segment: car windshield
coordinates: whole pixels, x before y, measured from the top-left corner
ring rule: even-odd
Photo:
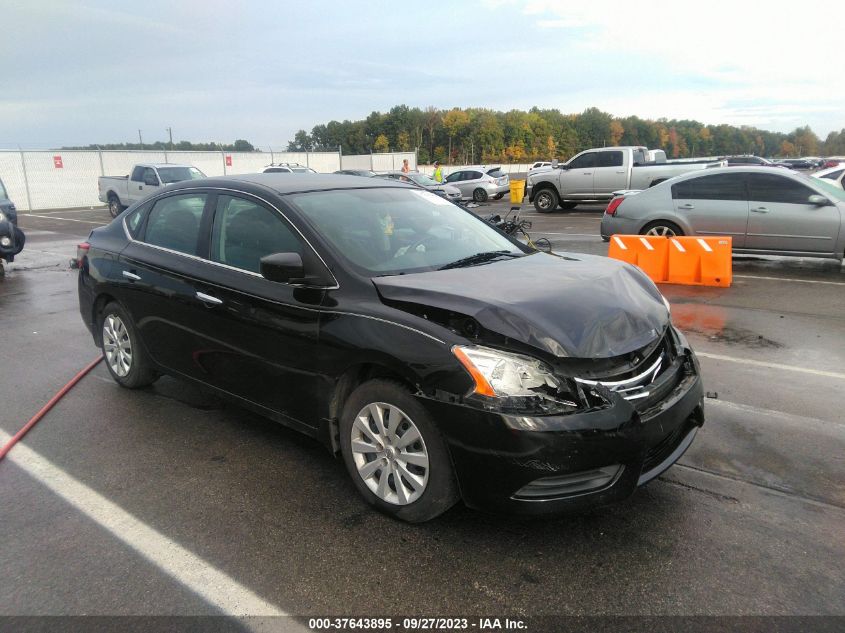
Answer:
[[[845,202],[845,189],[842,189],[836,185],[820,178],[813,178],[812,181],[815,186],[823,191],[828,196],[839,202]]]
[[[162,183],[166,184],[184,181],[204,178],[205,174],[195,167],[166,167],[162,168],[158,168],[159,175],[161,179]]]
[[[314,228],[329,242],[336,252],[361,273],[370,276],[402,274],[434,270],[479,254],[500,253],[502,257],[524,255],[528,251],[473,214],[428,191],[386,187],[371,189],[355,189],[313,192],[293,195],[288,198]]]

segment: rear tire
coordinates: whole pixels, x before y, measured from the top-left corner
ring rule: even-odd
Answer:
[[[640,232],[641,235],[665,236],[667,237],[684,236],[683,230],[675,223],[668,221],[659,220],[650,223],[643,227]]]
[[[481,188],[476,188],[473,193],[473,199],[475,202],[482,203],[488,201],[488,196],[487,191]]]
[[[110,194],[108,198],[108,204],[109,212],[112,218],[117,217],[125,208],[120,202],[118,197],[114,194]]]
[[[439,516],[457,502],[459,494],[446,444],[428,411],[401,383],[392,380],[376,379],[360,385],[350,396],[344,406],[340,422],[340,443],[345,464],[355,486],[367,502],[385,514],[411,523],[424,522]],[[376,419],[381,414],[381,423]]]
[[[136,389],[150,385],[158,379],[159,375],[153,368],[142,344],[134,323],[126,310],[116,302],[111,302],[103,309],[99,322],[102,341],[102,349],[105,363],[114,380],[121,386],[131,389]]]
[[[534,197],[534,205],[536,210],[540,213],[549,213],[555,210],[560,201],[557,192],[549,188],[544,188],[536,193]]]

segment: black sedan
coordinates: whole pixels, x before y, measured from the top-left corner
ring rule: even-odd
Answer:
[[[704,418],[698,363],[683,336],[670,323],[669,307],[653,283],[635,267],[602,257],[537,253],[440,196],[401,183],[348,176],[259,174],[186,182],[169,187],[126,210],[109,225],[95,230],[80,250],[79,296],[81,313],[115,381],[128,388],[146,387],[164,373],[202,385],[255,411],[319,439],[344,461],[355,486],[372,506],[407,521],[423,521],[439,515],[461,498],[471,506],[532,513],[556,512],[620,500],[673,464],[691,443]]]

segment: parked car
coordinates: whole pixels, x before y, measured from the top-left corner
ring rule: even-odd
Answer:
[[[305,173],[316,174],[317,172],[312,168],[296,163],[271,163],[262,170],[262,173]]]
[[[478,202],[484,202],[491,198],[498,200],[510,191],[509,176],[502,171],[500,166],[487,166],[481,165],[465,167],[458,171],[450,173],[445,179],[445,183],[455,186],[460,190],[462,199]]]
[[[823,179],[832,183],[841,188],[845,189],[845,182],[843,182],[843,175],[845,175],[845,163],[840,163],[831,168],[821,170],[813,174],[812,177],[815,178]]]
[[[676,235],[731,235],[734,252],[779,255],[794,255],[842,259],[845,248],[845,192],[823,179],[811,178],[796,172],[764,167],[734,167],[681,176],[644,191],[624,193],[612,199],[601,221],[601,236],[608,241],[613,234]]]
[[[358,492],[374,507],[406,521],[423,521],[439,515],[462,497],[470,506],[537,514],[570,510],[621,500],[671,466],[689,446],[703,421],[703,395],[698,363],[683,335],[671,325],[669,306],[654,284],[637,268],[608,258],[573,254],[565,257],[536,251],[503,234],[472,213],[420,188],[382,179],[332,175],[255,174],[178,184],[139,204],[106,226],[93,230],[82,250],[78,286],[81,315],[116,382],[131,389],[146,386],[164,372],[204,387],[319,440],[342,458]]]
[[[529,172],[543,167],[551,167],[552,163],[551,161],[535,161],[529,169]]]
[[[405,173],[400,171],[393,171],[377,175],[380,178],[385,178],[402,182],[407,182],[423,188],[454,202],[460,202],[462,197],[461,190],[452,185],[444,183],[439,183],[429,176],[416,172]]]
[[[841,164],[845,163],[845,157],[829,157],[824,160],[822,167],[826,169],[828,168],[835,167]]]
[[[14,257],[23,250],[25,242],[25,233],[18,227],[16,207],[9,197],[2,179],[0,179],[0,275],[3,275],[3,260],[10,263],[14,261]]]
[[[704,161],[677,163],[651,163],[647,161],[648,149],[644,147],[608,147],[581,152],[566,163],[556,166],[550,171],[533,174],[528,177],[526,185],[526,194],[539,213],[553,212],[559,205],[562,209],[572,209],[581,201],[610,200],[616,190],[645,189],[678,175],[707,168],[725,166],[725,161]]]
[[[785,167],[785,166],[777,164],[767,159],[752,155],[743,155],[739,156],[726,156],[727,166],[747,166],[752,165],[770,167]]]
[[[337,170],[333,173],[337,174],[357,176],[368,177],[372,177],[376,175],[375,171],[362,169],[363,170],[351,169],[344,169],[340,170]]]
[[[814,164],[804,159],[780,159],[774,162],[777,163],[775,164],[784,166],[794,170],[808,170],[814,168]]]
[[[163,187],[173,183],[204,178],[205,174],[194,166],[164,163],[160,164],[143,163],[134,165],[130,175],[117,177],[103,176],[98,178],[99,200],[108,204],[110,215],[115,217],[131,204],[144,198]]]

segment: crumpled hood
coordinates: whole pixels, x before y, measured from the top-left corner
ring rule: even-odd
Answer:
[[[634,267],[608,258],[585,255],[562,256],[539,253],[523,257],[470,267],[372,279],[383,298],[453,311],[475,318],[484,328],[561,357],[588,358],[607,358],[627,353],[646,346],[663,332],[669,321],[669,315],[658,290],[646,276]]]

